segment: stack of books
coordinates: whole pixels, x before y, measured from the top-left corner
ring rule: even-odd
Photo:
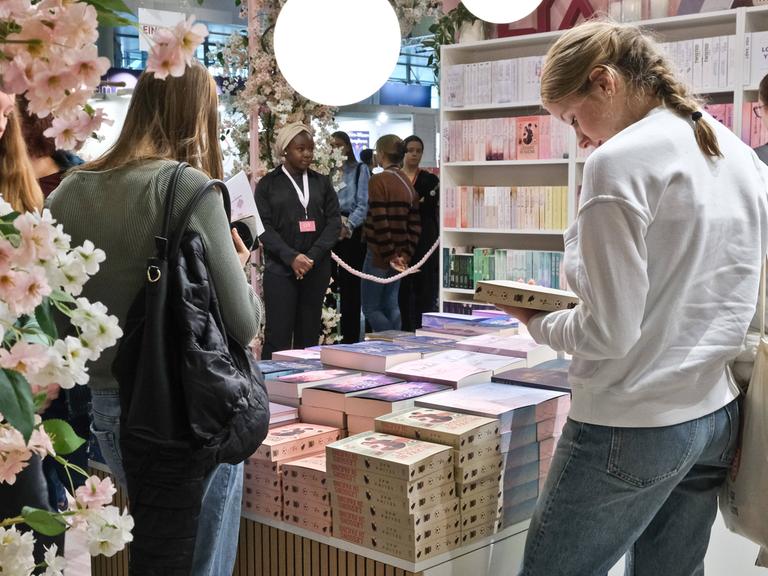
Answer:
[[[330,536],[332,529],[332,514],[329,489],[326,472],[326,457],[324,452],[316,455],[287,462],[282,467],[283,511],[283,520],[311,531]]]
[[[323,346],[321,350],[321,361],[326,364],[356,370],[381,373],[400,363],[421,358],[425,355],[431,354],[441,350],[434,347],[403,345],[392,342],[379,340],[375,341],[366,341],[353,344],[342,344]]]
[[[416,406],[465,413],[499,420],[503,504],[502,525],[507,526],[523,521],[532,515],[540,489],[547,475],[558,439],[570,408],[570,395],[562,392],[535,389],[503,384],[489,383],[434,395],[416,402]]]
[[[302,391],[301,417],[303,422],[335,426],[345,430],[348,426],[347,420],[346,399],[352,395],[395,383],[401,382],[400,379],[380,374],[365,373],[337,379],[333,382],[310,386]]]
[[[508,316],[492,318],[484,316],[434,312],[422,314],[422,328],[416,331],[416,335],[428,335],[446,338],[451,338],[459,335],[459,339],[484,334],[516,334],[520,323],[515,319]]]
[[[324,452],[326,445],[340,439],[340,429],[331,427],[299,423],[278,427],[270,430],[265,440],[256,452],[244,461],[243,510],[272,519],[282,519],[283,511],[283,493],[281,483],[281,466],[287,462]]]
[[[299,420],[299,413],[296,407],[269,402],[270,418],[269,427],[270,429],[281,426],[298,422]]]
[[[376,431],[450,446],[453,450],[455,467],[456,490],[460,500],[462,545],[495,533],[501,520],[502,504],[500,437],[498,420],[450,411],[425,408],[418,408],[404,412],[383,416],[376,419]]]
[[[290,361],[296,360],[300,361],[305,360],[320,360],[320,351],[318,346],[305,349],[292,349],[279,351],[272,353],[272,360],[279,361],[287,360]]]
[[[403,337],[412,336],[413,332],[397,330],[384,330],[386,331],[374,332],[365,334],[365,341],[381,341],[392,342],[399,338]]]
[[[323,368],[322,363],[318,360],[294,360],[290,361],[286,360],[265,360],[257,363],[263,375],[267,378],[277,378],[281,376],[312,370],[318,370]]]
[[[394,412],[412,408],[416,399],[423,398],[429,395],[450,390],[451,386],[429,382],[417,382],[401,382],[373,388],[365,391],[352,394],[345,399],[345,408],[347,419],[347,430],[350,435],[373,430],[375,425],[374,421],[376,417]]]
[[[564,359],[556,359],[547,361],[530,368],[511,369],[493,376],[492,381],[507,384],[565,392],[571,392],[571,387],[568,378],[568,371],[570,364],[570,360]]]
[[[338,369],[321,369],[282,375],[273,378],[271,374],[265,378],[266,388],[271,401],[291,406],[299,407],[303,389],[313,385],[333,382],[343,377],[351,376],[357,373],[348,370]]]
[[[524,359],[526,368],[557,358],[557,352],[545,345],[538,344],[528,335],[487,334],[468,338],[456,343],[456,349]]]
[[[333,536],[412,562],[417,562],[445,552],[461,544],[460,513],[459,500],[455,493],[453,451],[450,447],[392,435],[370,432],[346,438],[327,447],[327,465],[333,511]]]
[[[455,388],[486,382],[490,382],[492,376],[499,372],[525,366],[525,359],[459,350],[449,350],[418,360],[401,363],[390,369],[385,373],[409,381],[424,381],[442,384]]]

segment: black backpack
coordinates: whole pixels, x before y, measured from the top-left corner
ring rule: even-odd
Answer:
[[[213,179],[198,189],[185,209],[173,234],[169,230],[179,177],[188,164],[180,163],[175,169],[168,186],[162,232],[156,238],[156,255],[148,259],[145,284],[132,304],[112,369],[120,388],[121,418],[121,443],[144,444],[164,449],[182,448],[215,463],[239,463],[254,452],[266,436],[269,423],[269,404],[262,375],[251,352],[242,344],[227,336],[213,284],[208,273],[203,243],[198,234],[187,230],[189,219],[205,194],[217,186],[222,191],[226,208],[229,215],[229,197],[224,183]]]

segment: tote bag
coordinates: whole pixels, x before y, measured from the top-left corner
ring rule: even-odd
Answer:
[[[766,549],[768,545],[768,342],[765,332],[766,281],[766,263],[762,268],[760,288],[760,337],[750,382],[742,402],[742,428],[739,452],[720,494],[719,507],[728,529],[760,545],[762,550],[756,564],[766,566]]]

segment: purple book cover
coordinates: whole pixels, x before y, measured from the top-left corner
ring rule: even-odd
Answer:
[[[422,328],[441,327],[448,323],[468,323],[466,324],[476,323],[486,319],[478,316],[461,314],[433,312],[435,313],[426,313],[422,314]]]
[[[428,336],[419,336],[413,335],[411,336],[399,338],[395,340],[395,344],[403,344],[409,346],[422,346],[432,348],[455,348],[456,341],[452,339]]]
[[[377,388],[354,396],[356,398],[361,398],[391,402],[396,402],[452,389],[449,386],[427,382],[404,382]]]
[[[314,360],[298,361],[279,361],[268,360],[257,362],[262,374],[266,375],[278,372],[296,371],[294,372],[302,371],[317,370],[322,369],[322,362]]]
[[[278,380],[282,382],[293,383],[303,383],[327,380],[344,376],[351,375],[352,372],[345,370],[334,369],[336,370],[318,370],[299,373],[280,377]]]
[[[365,374],[346,377],[332,383],[318,385],[312,388],[316,389],[340,393],[343,394],[368,390],[401,382],[399,378],[388,376],[381,374]]]

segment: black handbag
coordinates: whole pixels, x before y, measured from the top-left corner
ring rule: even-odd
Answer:
[[[206,193],[217,187],[222,191],[226,209],[229,214],[229,197],[224,182],[212,179],[199,188],[185,208],[173,233],[170,228],[178,181],[187,164],[181,162],[174,171],[168,185],[162,231],[156,238],[156,254],[147,260],[146,283],[132,304],[112,369],[119,384],[121,405],[121,439],[167,449],[179,447],[217,463],[240,463],[255,451],[267,434],[269,422],[269,404],[262,375],[251,352],[242,344],[226,334],[213,284],[208,273],[203,243],[199,235],[187,229],[189,219]]]

